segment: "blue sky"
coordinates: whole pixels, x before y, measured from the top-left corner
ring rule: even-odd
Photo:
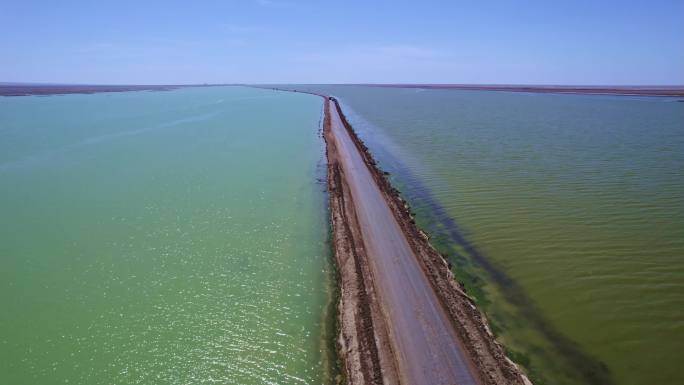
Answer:
[[[253,83],[370,83],[605,84],[684,84],[684,1],[579,0],[571,1],[366,1],[232,0],[220,1],[0,1],[0,81],[121,84],[218,83],[240,82]]]

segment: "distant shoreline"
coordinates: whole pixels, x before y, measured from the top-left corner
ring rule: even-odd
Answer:
[[[399,88],[438,89],[472,90],[479,91],[497,91],[520,92],[545,93],[580,94],[607,95],[636,96],[684,97],[684,86],[573,86],[551,85],[488,85],[454,84],[355,84],[361,86]]]
[[[15,96],[50,95],[73,94],[90,94],[106,92],[150,91],[169,91],[182,86],[162,85],[0,85],[0,96]]]
[[[41,96],[71,94],[91,94],[109,92],[155,91],[169,91],[181,88],[192,87],[198,87],[217,86],[219,85],[199,84],[173,85],[79,85],[57,84],[4,84],[0,83],[0,96]]]
[[[675,97],[684,97],[684,86],[575,86],[553,85],[487,85],[465,84],[410,84],[390,83],[384,84],[359,83],[355,84],[338,84],[340,85],[389,88],[437,89],[452,90],[521,92],[540,93],[575,94],[630,96]],[[30,96],[35,95],[39,96],[69,94],[90,94],[106,92],[155,91],[169,91],[186,87],[229,86],[250,86],[260,88],[275,88],[271,85],[223,84],[154,85],[79,85],[57,84],[7,84],[0,83],[0,96]],[[293,83],[291,87],[297,87]]]

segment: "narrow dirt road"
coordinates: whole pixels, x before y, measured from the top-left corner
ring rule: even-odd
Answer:
[[[391,348],[401,384],[426,385],[475,385],[479,382],[448,317],[422,269],[394,215],[343,124],[334,104],[330,102],[331,131],[335,141],[340,162],[351,194],[368,259],[373,282],[388,331]]]

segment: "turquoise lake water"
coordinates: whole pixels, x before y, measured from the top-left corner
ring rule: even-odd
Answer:
[[[419,224],[432,234],[434,243],[453,258],[457,274],[485,310],[497,334],[517,361],[525,364],[537,384],[619,384],[630,385],[683,383],[680,366],[684,345],[684,103],[671,98],[602,96],[338,86],[295,86],[338,96],[354,127],[416,211]]]
[[[331,291],[328,237],[324,187],[324,148],[318,133],[322,102],[314,96],[235,87],[185,88],[169,92],[139,92],[33,97],[0,98],[0,384],[67,384],[319,384],[327,381],[330,371],[327,326]]]

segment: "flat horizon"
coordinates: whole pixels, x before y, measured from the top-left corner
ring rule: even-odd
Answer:
[[[600,88],[604,87],[619,88],[653,88],[674,89],[683,88],[684,84],[574,84],[552,83],[455,83],[451,82],[437,83],[407,82],[361,82],[325,83],[289,82],[270,82],[266,83],[242,82],[218,83],[139,83],[80,83],[58,82],[0,82],[0,86],[196,86],[200,85],[205,86],[229,86],[252,85],[278,85],[282,84],[291,85],[321,85],[380,86],[476,86],[499,87],[543,87]]]

